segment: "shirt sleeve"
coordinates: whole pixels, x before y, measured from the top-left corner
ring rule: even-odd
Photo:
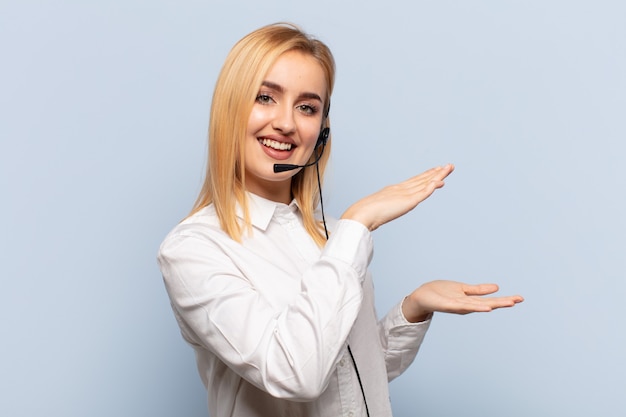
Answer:
[[[275,397],[304,401],[316,398],[323,392],[329,381],[360,308],[363,296],[362,283],[373,249],[369,231],[357,222],[340,221],[318,259],[300,277],[300,292],[287,306],[279,306],[262,296],[249,279],[245,261],[237,258],[246,256],[237,242],[224,238],[222,232],[214,228],[201,232],[182,229],[169,235],[162,244],[157,258],[172,305],[183,335],[190,343],[212,352],[237,373],[253,384]],[[269,280],[274,279],[270,271],[263,271]]]
[[[430,325],[431,319],[417,323],[412,323],[407,321],[402,312],[402,302],[399,302],[379,323],[379,333],[382,345],[385,352],[385,359],[388,378],[389,382],[404,372],[411,364],[414,360],[422,343],[426,333]]]

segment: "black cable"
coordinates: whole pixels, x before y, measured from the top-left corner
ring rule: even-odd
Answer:
[[[329,236],[328,232],[325,218],[323,201],[321,183],[320,177],[319,164],[316,164],[317,179],[320,198],[320,202],[322,217],[325,234],[326,240],[328,240]],[[322,151],[323,153],[323,148]]]
[[[347,348],[351,358],[357,377],[361,390],[363,397],[365,407],[367,416],[370,417],[369,411],[361,379],[355,359],[353,354],[349,345],[348,344]]]

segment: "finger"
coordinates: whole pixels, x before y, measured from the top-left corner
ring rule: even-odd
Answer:
[[[507,296],[505,297],[488,297],[484,298],[480,297],[472,298],[477,302],[481,304],[486,305],[493,309],[509,307],[513,307],[514,305],[523,301],[523,298],[520,296]]]
[[[446,184],[441,177],[437,176],[433,176],[423,177],[419,176],[410,179],[404,183],[401,184],[400,189],[411,195],[425,194],[428,196],[433,193],[436,189],[441,188]]]
[[[431,174],[433,179],[442,180],[444,179],[454,171],[454,167],[452,164],[448,164],[440,167],[436,167],[432,173]]]
[[[490,312],[497,309],[513,307],[516,303],[512,297],[503,297],[501,298],[469,298],[458,302],[448,307],[447,312],[459,314],[465,314],[483,312]]]
[[[490,312],[495,308],[484,302],[480,302],[479,300],[467,299],[462,300],[458,300],[445,308],[442,308],[440,311],[459,314],[465,314],[477,312]]]
[[[454,169],[454,167],[452,164],[448,164],[443,166],[434,167],[420,174],[410,178],[406,181],[409,183],[423,183],[428,182],[434,180],[442,180],[448,176]]]
[[[444,180],[453,170],[453,166],[450,164],[444,167],[438,167],[431,170],[427,171],[427,175],[420,175],[414,178],[409,184],[416,187],[425,188],[430,188],[435,189],[443,187],[445,184]]]
[[[500,289],[497,284],[480,284],[476,285],[465,285],[463,288],[464,293],[467,295],[486,295],[491,294],[496,292]]]
[[[489,306],[493,309],[505,308],[509,308],[514,306],[519,302],[516,297],[505,297],[501,298],[489,300]]]

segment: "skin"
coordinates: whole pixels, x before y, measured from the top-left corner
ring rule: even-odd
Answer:
[[[245,145],[246,169],[246,186],[249,191],[270,200],[287,204],[291,201],[291,179],[299,170],[276,173],[272,172],[275,163],[305,164],[312,154],[322,122],[323,99],[327,88],[322,67],[312,57],[299,52],[287,52],[280,57],[269,71],[258,94],[249,119]],[[405,318],[412,323],[427,320],[435,312],[466,314],[474,312],[487,312],[500,308],[511,307],[523,301],[522,296],[484,297],[498,291],[497,284],[486,284],[472,285],[454,281],[436,280],[422,285],[405,298],[402,307]],[[371,231],[411,211],[445,184],[444,180],[455,169],[451,163],[444,166],[432,168],[401,183],[388,186],[356,202],[345,211],[341,218],[360,222]],[[262,144],[260,140],[268,140],[276,147],[280,144],[291,144],[291,150],[276,150]]]

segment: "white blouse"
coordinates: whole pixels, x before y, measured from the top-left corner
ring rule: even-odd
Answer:
[[[349,344],[356,361],[371,417],[392,416],[387,382],[402,373],[414,359],[430,322],[411,324],[402,316],[400,303],[378,322],[374,306],[372,279],[367,269],[373,252],[371,233],[359,222],[341,219],[331,225],[331,237],[321,250],[304,229],[297,204],[284,205],[248,193],[252,234],[245,234],[241,244],[233,240],[221,230],[214,207],[210,205],[184,220],[169,233],[160,247],[158,260],[175,315],[183,337],[195,349],[199,373],[208,392],[210,417],[269,417],[292,416],[320,417],[365,415],[363,396],[352,361],[347,351]]]

